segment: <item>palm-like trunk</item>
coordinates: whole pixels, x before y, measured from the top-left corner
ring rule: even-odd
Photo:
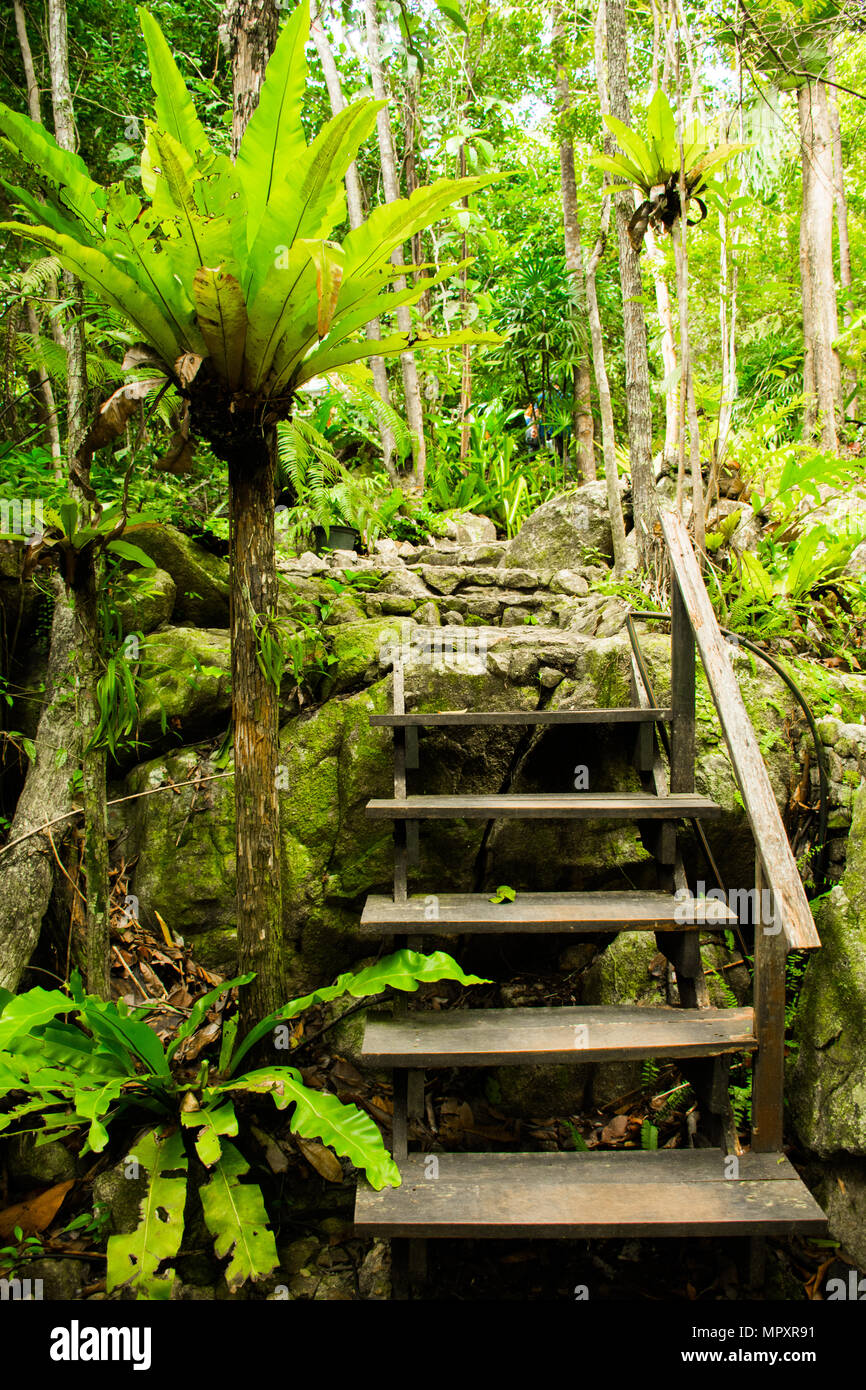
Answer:
[[[851,296],[852,286],[852,274],[847,202],[845,188],[841,126],[838,99],[831,85],[828,89],[828,108],[833,146],[834,185],[839,253],[840,284],[843,297],[843,324],[847,330],[854,321],[854,304]],[[856,396],[857,380],[856,372],[848,368],[843,374],[845,413],[848,418],[855,419],[859,413]],[[831,84],[836,81],[835,60],[831,59],[828,69],[828,79]]]
[[[231,593],[232,702],[234,732],[238,972],[256,971],[256,979],[241,995],[241,1027],[244,1032],[285,1001],[281,877],[281,843],[277,780],[279,713],[279,688],[258,658],[274,637],[272,625],[276,613],[277,583],[274,542],[275,438],[252,430],[247,437],[224,448],[214,439],[217,454],[227,459],[229,470]],[[279,23],[277,0],[228,0],[220,28],[232,58],[234,114],[232,139],[235,152],[259,97],[267,63],[277,38]]]
[[[270,625],[276,612],[278,584],[274,548],[273,448],[270,440],[259,436],[229,457],[229,479],[231,530],[231,641],[235,784],[238,958],[239,973],[256,971],[256,979],[241,995],[242,1024],[245,1030],[284,1003],[286,995],[282,951],[281,847],[277,779],[279,712],[279,686],[263,669],[260,659],[273,635]]]

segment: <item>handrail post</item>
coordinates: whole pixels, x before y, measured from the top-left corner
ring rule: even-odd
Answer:
[[[680,589],[676,574],[672,572],[671,583],[671,705],[673,711],[671,731],[670,793],[689,793],[695,790],[695,674],[696,668],[695,641],[690,619]]]
[[[770,897],[759,854],[756,853],[754,928],[754,1011],[758,1048],[753,1060],[751,1149],[756,1152],[780,1152],[783,1140],[785,997],[785,975],[787,946],[777,914],[777,904],[764,904],[765,892]]]

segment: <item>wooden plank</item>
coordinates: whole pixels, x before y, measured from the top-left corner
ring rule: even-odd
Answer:
[[[375,1192],[365,1181],[359,1182],[354,1223],[359,1234],[382,1236],[574,1238],[632,1236],[686,1236],[820,1234],[826,1232],[826,1218],[788,1161],[777,1155],[743,1155],[735,1179],[719,1151],[660,1151],[599,1155],[591,1153],[489,1154],[439,1154],[433,1171],[423,1155],[411,1155],[401,1164],[402,1186]]]
[[[821,945],[751,721],[747,711],[683,520],[673,511],[660,510],[660,520],[678,584],[696,638],[707,680],[730,753],[740,790],[762,863],[766,882],[772,892],[779,925],[789,949],[812,949]]]
[[[370,725],[417,727],[522,725],[526,724],[552,725],[641,723],[671,720],[671,708],[614,707],[609,709],[510,711],[486,711],[476,710],[398,713],[370,715]]]
[[[582,1063],[654,1058],[715,1057],[729,1052],[752,1051],[756,1046],[752,1008],[691,1010],[663,1007],[611,1006],[576,1006],[572,1007],[459,1010],[411,1014],[390,1019],[378,1015],[367,1020],[361,1056],[372,1065],[387,1067],[495,1066],[540,1063]]]
[[[695,640],[688,614],[678,583],[674,578],[671,601],[671,700],[673,711],[671,728],[670,788],[671,792],[692,792],[695,785]]]
[[[677,920],[678,903],[670,893],[652,891],[536,893],[518,892],[514,901],[493,904],[487,894],[412,895],[404,904],[384,896],[367,897],[360,923],[362,933],[388,934],[404,929],[426,934],[521,932],[578,932],[589,933],[631,930],[693,932],[697,927],[720,931],[736,925],[737,917],[726,904],[710,899],[693,900],[694,920],[685,923]]]
[[[554,819],[669,819],[719,816],[722,809],[710,799],[694,794],[686,794],[664,798],[644,794],[596,793],[573,792],[569,793],[521,794],[462,794],[411,796],[371,800],[365,809],[368,817],[382,819],[503,819],[507,818]]]

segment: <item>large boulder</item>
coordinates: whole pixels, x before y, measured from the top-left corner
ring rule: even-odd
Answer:
[[[152,569],[137,566],[130,572],[116,605],[123,634],[138,633],[147,634],[171,619],[175,605],[177,587],[173,578],[168,572],[157,567]]]
[[[613,545],[605,482],[588,483],[569,493],[555,497],[538,508],[524,523],[519,533],[509,544],[505,557],[505,566],[555,571],[573,569],[581,564],[613,560]]]
[[[837,1153],[866,1156],[866,786],[856,796],[846,871],[841,881],[819,907],[816,920],[823,947],[812,955],[806,970],[796,1018],[796,1037],[799,1045],[790,1088],[792,1116],[802,1143],[822,1157]]]
[[[124,537],[152,558],[156,565],[171,576],[177,586],[173,620],[179,624],[193,624],[205,627],[229,627],[229,568],[227,562],[213,555],[172,526],[164,523],[142,523],[127,528]]]

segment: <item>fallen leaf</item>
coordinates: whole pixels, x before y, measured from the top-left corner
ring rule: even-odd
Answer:
[[[73,1180],[67,1180],[28,1198],[0,1212],[0,1237],[11,1237],[16,1227],[20,1227],[25,1235],[38,1233],[50,1226],[66,1195],[73,1186]]]
[[[296,1135],[295,1140],[303,1155],[307,1161],[325,1180],[338,1185],[343,1182],[343,1173],[341,1165],[335,1154],[320,1142],[306,1139]]]

